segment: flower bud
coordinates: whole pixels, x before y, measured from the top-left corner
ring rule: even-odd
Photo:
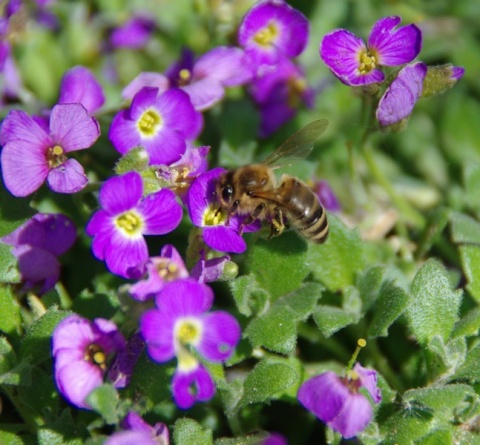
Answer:
[[[423,86],[422,97],[430,97],[435,95],[444,93],[447,90],[453,87],[458,80],[463,77],[465,70],[463,67],[458,67],[451,64],[444,64],[446,65],[433,66],[429,66],[428,70],[423,82]]]

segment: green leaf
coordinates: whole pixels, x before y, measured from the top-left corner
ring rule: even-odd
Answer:
[[[478,199],[478,190],[480,190],[480,164],[472,164],[471,162],[467,162],[464,166],[463,176],[463,180],[466,196],[466,201],[471,208],[479,215],[480,213],[480,203]]]
[[[480,382],[480,344],[478,344],[467,352],[466,358],[464,362],[457,370],[450,380],[466,380],[472,382]]]
[[[466,340],[462,337],[458,337],[453,339],[446,344],[445,345],[440,336],[435,336],[428,345],[428,350],[432,352],[436,355],[436,360],[427,361],[429,368],[430,380],[437,380],[440,376],[452,374],[458,366],[460,366],[465,361],[467,350]],[[437,363],[440,359],[441,364]]]
[[[296,368],[287,361],[282,361],[271,359],[264,359],[257,364],[247,377],[244,383],[244,393],[241,401],[241,405],[263,402],[278,398],[289,388],[299,381],[299,375]]]
[[[258,239],[254,246],[250,250],[247,258],[246,265],[247,271],[255,276],[258,284],[260,288],[268,290],[271,298],[275,301],[279,297],[299,288],[302,282],[310,271],[309,265],[307,263],[307,244],[299,235],[292,231],[284,233],[280,236],[270,240]]]
[[[258,432],[260,433],[255,432],[247,436],[238,436],[234,438],[221,438],[215,441],[213,445],[257,445],[265,443],[265,440],[269,437],[269,433],[265,432]]]
[[[180,418],[175,422],[173,432],[173,443],[176,445],[212,445],[213,441],[212,430],[204,429],[195,421],[188,418]]]
[[[51,340],[53,332],[58,323],[71,313],[71,312],[50,308],[44,315],[33,322],[29,327],[21,343],[19,356],[22,358],[28,359],[32,364],[37,364],[49,359],[51,356]]]
[[[266,314],[257,317],[252,320],[245,331],[245,333],[254,348],[261,346],[276,352],[287,354],[294,350],[296,345],[297,333],[295,313],[289,309],[284,307],[273,307]]]
[[[11,252],[12,246],[5,244],[0,244],[0,283],[20,283],[21,279],[20,274],[18,268],[18,263],[17,259]],[[0,286],[3,287],[3,285]]]
[[[381,289],[385,274],[385,268],[382,266],[375,266],[370,268],[363,274],[359,280],[358,287],[360,296],[363,302],[364,310],[368,310],[373,303],[377,300],[379,293]]]
[[[86,400],[93,410],[100,414],[105,420],[106,424],[114,424],[119,422],[121,414],[118,410],[119,395],[113,385],[106,383],[96,388],[88,395]]]
[[[81,422],[74,423],[70,416],[65,411],[59,419],[54,422],[48,423],[40,428],[38,432],[38,445],[82,445],[90,435],[89,433]]]
[[[2,285],[0,285],[0,330],[10,336],[18,336],[20,333],[22,320],[19,306],[12,291],[11,287]]]
[[[374,315],[369,330],[369,336],[374,337],[382,336],[385,337],[388,335],[388,329],[393,323],[407,308],[410,302],[410,297],[402,288],[395,286],[393,283],[389,282],[382,286],[376,303]]]
[[[327,241],[321,245],[309,243],[308,257],[308,261],[311,265],[314,278],[322,283],[331,291],[337,291],[354,284],[356,273],[363,268],[363,249],[362,244],[358,230],[352,230],[347,228],[337,217],[329,214],[329,235]]]
[[[455,243],[465,243],[480,244],[480,223],[471,217],[467,215],[456,212],[451,213],[451,230],[452,238]]]
[[[253,273],[241,276],[229,282],[229,286],[234,298],[237,308],[242,315],[249,316],[253,314],[262,312],[267,304],[269,294],[263,289],[260,288]]]
[[[356,323],[360,318],[359,314],[335,307],[331,306],[319,305],[313,314],[313,319],[324,336],[329,337],[334,333],[347,326]]]
[[[480,302],[480,245],[459,245],[459,251],[463,270],[468,282],[466,288],[472,297],[478,302]]]
[[[450,445],[454,443],[453,438],[453,429],[449,430],[445,430],[437,430],[425,437],[416,442],[416,445]]]
[[[306,320],[311,314],[315,308],[317,302],[321,297],[324,287],[318,283],[310,282],[306,282],[298,289],[278,299],[274,304],[275,307],[285,307],[290,309],[294,315],[295,319],[299,321],[302,320]]]
[[[451,337],[464,336],[477,336],[480,328],[480,307],[476,307],[471,310],[460,319],[455,326]]]
[[[23,441],[21,437],[11,432],[7,431],[3,431],[1,425],[0,426],[0,444],[11,445],[26,445],[26,442]]]
[[[11,385],[15,386],[22,385],[30,385],[31,381],[31,369],[28,363],[21,361],[18,363],[13,349],[6,338],[0,336],[0,385]]]
[[[240,401],[243,394],[243,382],[239,379],[228,382],[223,382],[219,383],[217,387],[220,395],[222,399],[223,404],[227,417],[231,417],[235,414]]]
[[[429,251],[432,246],[438,239],[448,223],[450,219],[451,210],[447,208],[435,208],[428,216],[428,220],[418,243],[418,246],[415,255],[418,258],[422,258]]]
[[[458,318],[458,311],[461,300],[462,294],[461,290],[457,291],[452,291],[448,274],[440,263],[433,259],[429,259],[418,272],[413,281],[411,293],[412,295],[412,302],[407,310],[410,327],[412,331],[421,345],[427,346],[434,336],[438,335],[445,341],[448,339]]]

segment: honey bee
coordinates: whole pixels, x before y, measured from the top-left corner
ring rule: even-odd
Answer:
[[[310,154],[318,137],[325,131],[329,121],[322,119],[310,123],[290,137],[261,163],[249,165],[225,172],[217,179],[215,192],[221,209],[227,212],[228,217],[237,214],[246,216],[240,227],[240,232],[247,225],[257,220],[268,221],[270,225],[270,233],[269,238],[280,235],[285,227],[285,220],[305,238],[316,243],[322,243],[326,240],[328,233],[328,223],[325,211],[314,192],[300,179],[284,174],[278,184],[273,170],[281,166],[288,165],[297,160],[302,159]]]

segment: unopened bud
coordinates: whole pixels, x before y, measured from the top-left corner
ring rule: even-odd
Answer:
[[[453,66],[452,64],[444,64],[446,65],[433,66],[429,66],[428,70],[423,82],[423,86],[422,97],[429,97],[440,94],[453,87],[457,81],[464,75],[465,69],[462,67]]]

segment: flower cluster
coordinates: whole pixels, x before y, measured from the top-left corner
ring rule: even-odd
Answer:
[[[385,92],[379,101],[376,110],[376,117],[381,127],[386,128],[391,128],[409,117],[417,100],[422,97],[424,88],[429,91],[425,96],[439,93],[451,86],[463,76],[464,68],[447,65],[450,69],[444,70],[443,75],[439,76],[432,83],[433,76],[426,76],[429,71],[439,73],[438,67],[429,67],[423,62],[410,63],[417,57],[421,50],[422,44],[422,32],[416,25],[412,24],[396,28],[401,23],[401,18],[396,15],[379,19],[372,28],[367,43],[346,29],[337,29],[326,35],[323,39],[320,46],[320,55],[322,59],[336,77],[346,85],[355,87],[362,86],[368,94],[376,94],[378,89],[372,87],[386,83],[386,77],[382,67],[395,67],[407,64],[396,73],[394,78],[387,83]]]

